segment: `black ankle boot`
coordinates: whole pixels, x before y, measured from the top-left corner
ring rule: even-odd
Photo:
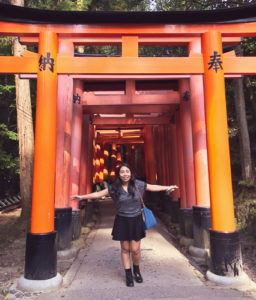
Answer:
[[[132,275],[131,268],[129,269],[125,269],[126,279],[126,285],[129,287],[133,287],[134,285],[133,279]]]
[[[140,271],[139,266],[137,266],[133,265],[133,270],[135,281],[138,283],[142,283],[143,281],[143,279],[140,273]]]

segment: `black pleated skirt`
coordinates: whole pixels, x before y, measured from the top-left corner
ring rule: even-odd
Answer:
[[[120,241],[131,241],[133,240],[138,241],[145,237],[146,236],[145,231],[145,226],[141,215],[134,217],[127,217],[116,215],[114,223],[112,232],[112,236],[113,240]]]

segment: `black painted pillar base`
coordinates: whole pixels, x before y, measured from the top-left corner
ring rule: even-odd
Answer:
[[[144,195],[145,202],[147,206],[153,208],[151,209],[156,209],[158,206],[158,193],[156,192],[145,191],[145,197]]]
[[[25,266],[25,271],[24,278],[32,280],[44,280],[54,278],[57,274],[57,258],[56,235],[56,231],[42,234],[36,234],[28,233],[26,243]]]
[[[209,249],[210,247],[210,243],[209,230],[211,227],[211,211],[209,207],[207,207],[193,206],[193,228],[194,246],[200,248],[205,249]]]
[[[181,208],[180,211],[179,223],[180,225],[181,234],[188,238],[193,239],[193,217],[192,208]]]
[[[80,209],[76,209],[78,210],[72,210],[72,240],[75,240],[79,239],[81,232],[81,220]]]
[[[179,217],[180,203],[180,199],[176,200],[172,200],[171,203],[171,219],[173,223],[178,224],[179,222]]]
[[[185,236],[185,231],[184,216],[184,208],[180,208],[179,211],[179,220],[180,234],[183,236]]]
[[[67,207],[65,208],[55,208],[55,217],[54,221],[55,229],[57,232],[57,250],[61,250],[68,249],[71,247],[72,237],[72,209],[71,207]]]
[[[231,233],[219,232],[210,229],[210,248],[211,262],[210,271],[215,274],[221,276],[234,277],[242,275],[243,271],[242,262],[241,247],[239,237],[239,233],[236,231]]]
[[[163,202],[164,212],[170,216],[172,215],[172,203],[171,203],[172,201],[171,196],[165,194],[164,196],[163,194]]]
[[[94,207],[94,201],[87,201],[85,209],[85,224],[91,223],[93,221]]]

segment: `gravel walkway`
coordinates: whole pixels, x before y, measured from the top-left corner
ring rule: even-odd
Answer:
[[[142,255],[141,270],[144,280],[142,284],[135,283],[135,287],[126,287],[125,283],[124,272],[121,263],[119,242],[112,241],[110,234],[113,222],[114,214],[114,209],[111,201],[106,200],[101,202],[100,207],[100,222],[97,227],[90,235],[85,248],[81,250],[78,257],[64,278],[64,287],[59,291],[48,293],[43,293],[33,299],[43,300],[72,299],[101,300],[126,299],[201,299],[213,300],[217,299],[221,300],[226,299],[255,299],[252,293],[243,292],[225,287],[220,287],[205,281],[203,277],[173,245],[164,227],[160,224],[147,232],[147,237],[142,240]]]

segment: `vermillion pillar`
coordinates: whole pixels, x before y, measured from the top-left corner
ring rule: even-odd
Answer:
[[[88,172],[88,167],[89,169],[88,162],[88,151],[89,151],[88,147],[89,127],[89,116],[88,114],[84,114],[83,116],[82,133],[82,141],[81,150],[80,169],[80,177],[79,190],[79,194],[86,194],[86,187]]]
[[[177,153],[176,132],[175,124],[174,123],[174,115],[171,120],[171,123],[167,126],[165,126],[166,134],[166,141],[168,153],[167,152],[168,162],[167,166],[168,174],[168,179],[169,177],[168,185],[175,185],[179,186],[178,162]],[[180,202],[179,197],[180,193],[179,192],[179,188],[171,193],[171,197],[170,208],[171,219],[173,223],[178,223],[179,221]]]
[[[164,185],[164,172],[163,167],[164,169],[163,156],[163,142],[162,127],[160,124],[158,127],[157,125],[157,144],[158,144],[157,148],[159,161],[158,165],[159,177],[159,183],[162,185]]]
[[[72,103],[73,105],[73,79],[67,75],[58,75],[58,93],[57,116],[57,126],[56,159],[56,169],[55,192],[55,221],[54,223],[55,229],[58,233],[57,238],[57,249],[62,250],[70,248],[72,239],[72,208],[68,204],[69,197],[70,169],[71,139]]]
[[[173,181],[172,178],[170,171],[170,147],[169,143],[168,128],[165,124],[163,127],[164,142],[163,145],[164,154],[165,170],[165,183],[166,185],[170,185],[172,182]]]
[[[176,133],[177,148],[177,152],[179,171],[179,182],[180,200],[180,204],[181,208],[186,208],[186,192],[185,181],[184,168],[183,149],[182,136],[181,132],[180,117],[180,113],[179,111],[175,113]]]
[[[71,132],[73,93],[73,80],[70,76],[66,75],[58,75],[58,94],[57,117],[57,139],[56,146],[57,144],[56,157],[56,172],[55,195],[55,208],[63,208],[68,206],[69,194],[70,163],[71,145]]]
[[[57,101],[57,83],[56,62],[58,46],[58,39],[56,33],[46,31],[39,34],[38,68],[37,87],[36,122],[35,141],[35,151],[34,166],[33,189],[31,225],[31,232],[27,234],[25,265],[25,273],[24,278],[20,278],[18,285],[24,288],[27,286],[33,285],[32,281],[39,280],[42,284],[42,280],[46,280],[46,289],[48,284],[55,288],[61,284],[61,276],[57,274],[56,265],[57,260],[56,233],[54,230],[54,199],[55,177],[56,137]]]
[[[94,130],[93,125],[89,124],[88,133],[88,145],[87,143],[88,151],[88,157],[87,155],[88,165],[87,163],[88,170],[86,180],[86,193],[91,193],[92,191],[93,179],[92,181],[93,175],[93,146]]]
[[[73,240],[79,239],[81,229],[80,218],[79,202],[71,199],[72,196],[79,194],[80,172],[81,147],[82,141],[82,114],[83,114],[81,101],[82,97],[83,89],[83,82],[80,80],[74,80],[74,94],[73,98],[74,102],[73,106],[72,125],[71,148],[71,153],[70,176],[70,195],[69,204],[72,208],[72,225],[73,223],[72,236]]]
[[[163,185],[167,185],[167,162],[166,153],[165,140],[164,127],[162,124],[159,128],[160,144],[161,154],[160,158],[161,160],[162,172],[162,176],[163,180],[162,183]]]
[[[210,230],[211,271],[207,276],[211,278],[211,272],[217,275],[234,277],[242,274],[242,266],[241,253],[238,233],[235,228],[235,224],[233,200],[230,161],[228,136],[227,117],[225,95],[225,88],[223,64],[222,44],[221,33],[214,31],[204,33],[202,39],[204,63],[205,110],[206,114],[208,156],[211,202],[212,230]]]
[[[165,141],[166,155],[167,159],[166,163],[167,175],[167,185],[175,184],[174,183],[172,169],[172,163],[171,158],[172,154],[171,149],[171,143],[169,133],[169,126],[165,125],[164,127],[165,135]]]
[[[172,184],[179,186],[179,189],[175,190],[172,194],[172,222],[177,223],[179,222],[180,204],[180,192],[181,190],[179,178],[179,174],[181,171],[179,168],[178,157],[176,132],[176,128],[175,115],[173,115],[168,130],[170,145],[170,151],[171,157],[170,155],[171,168],[172,180],[171,184],[174,185]]]
[[[182,134],[180,116],[180,111],[177,111],[175,115],[176,128],[177,150],[178,161],[179,169],[179,179],[180,201],[180,205],[179,222],[181,235],[185,236],[186,235],[185,228],[185,219],[184,215],[188,212],[187,215],[190,216],[190,213],[189,215],[191,209],[187,208],[187,202],[186,185],[185,181],[184,154],[184,147],[182,138]],[[191,222],[186,222],[190,225],[189,227],[190,229],[192,225]],[[190,238],[191,236],[191,229],[189,234],[188,234]],[[186,219],[190,220],[189,218]]]
[[[58,75],[58,89],[57,112],[57,130],[56,153],[56,168],[55,191],[55,220],[54,225],[57,232],[57,250],[62,250],[70,248],[72,239],[72,207],[69,206],[70,170],[71,144],[72,112],[73,108],[73,78],[69,75]],[[65,53],[65,55],[73,56],[74,49],[74,45],[72,41],[64,39],[59,39],[59,53]]]
[[[171,177],[173,181],[171,182],[172,186],[173,184],[179,186],[179,189],[178,189],[173,192],[172,193],[172,197],[174,201],[178,201],[180,194],[179,174],[179,169],[178,158],[177,147],[176,128],[175,117],[173,114],[171,123],[168,129],[170,145],[170,151],[171,155],[170,156],[170,166],[171,170],[170,170],[172,175]]]
[[[83,90],[83,84],[81,80],[74,80],[74,97],[73,112],[72,125],[71,148],[71,154],[70,187],[70,196],[79,194],[79,188],[80,166],[81,147],[82,139],[82,106],[81,102]],[[69,202],[73,209],[78,209],[78,201],[73,201],[70,197]]]
[[[209,185],[208,164],[206,134],[204,99],[203,76],[201,75],[191,75],[190,81],[191,101],[192,130],[193,140],[195,181],[196,199],[196,205],[193,206],[193,226],[194,246],[201,248],[209,248],[209,232],[208,230],[211,226],[210,199]],[[194,39],[189,46],[190,52],[197,53],[201,53],[201,43],[200,39]]]
[[[180,87],[181,100],[180,109],[180,114],[181,130],[183,146],[184,164],[184,168],[185,180],[186,190],[187,208],[192,208],[192,206],[196,204],[195,191],[194,168],[193,150],[192,133],[191,113],[190,104],[190,94],[189,81],[186,79],[184,79],[179,81]]]
[[[156,182],[156,159],[154,151],[153,136],[153,130],[152,126],[148,125],[146,126],[145,127],[145,152],[146,170],[146,174],[147,182],[153,184],[157,183]]]
[[[195,191],[194,168],[193,150],[192,133],[191,113],[190,104],[190,93],[189,80],[185,79],[181,79],[179,83],[180,87],[181,102],[180,103],[180,114],[181,128],[183,147],[184,169],[185,180],[186,192],[186,201],[187,199],[186,208],[182,212],[184,221],[185,229],[185,236],[189,238],[193,238],[193,213],[192,208],[196,203]]]
[[[158,184],[162,184],[162,172],[161,168],[160,151],[160,147],[159,130],[159,126],[153,126],[153,137],[155,148],[155,157],[160,158],[157,161],[156,167],[157,175],[157,182]],[[146,149],[145,150],[146,152]]]
[[[145,179],[145,160],[144,155],[145,157],[144,150],[145,143],[143,144],[138,144],[138,174],[138,178],[146,180]],[[154,177],[154,181],[156,184],[156,176],[157,176],[156,172],[156,168],[155,167]],[[154,162],[155,160],[155,155],[154,157]],[[152,137],[153,139],[153,136]]]

